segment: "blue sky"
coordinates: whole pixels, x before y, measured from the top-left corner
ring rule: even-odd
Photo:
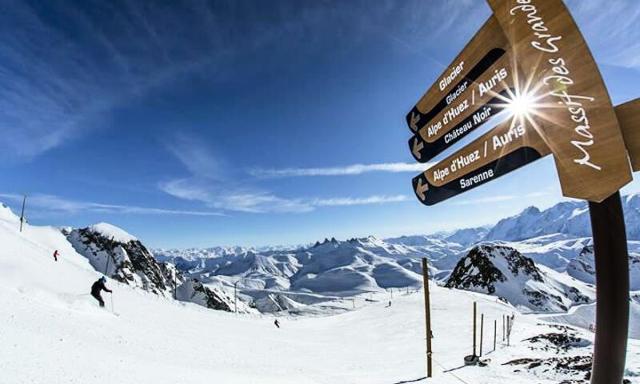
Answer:
[[[0,5],[0,200],[18,210],[22,193],[29,195],[27,215],[31,223],[79,226],[105,221],[121,226],[153,247],[183,247],[228,244],[256,245],[305,243],[326,237],[385,236],[422,233],[491,223],[531,205],[547,207],[562,199],[551,157],[431,208],[420,205],[411,191],[411,178],[420,171],[406,148],[409,133],[403,117],[491,14],[483,1],[222,1],[148,2],[116,1],[8,1]],[[599,63],[614,104],[637,97],[640,77],[640,4],[636,1],[573,1],[567,3]],[[640,191],[640,184],[634,181],[623,192]]]

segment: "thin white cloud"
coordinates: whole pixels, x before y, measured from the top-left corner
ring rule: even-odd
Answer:
[[[159,188],[166,193],[178,198],[193,201],[199,201],[212,208],[229,211],[252,213],[300,213],[309,212],[321,207],[375,205],[404,202],[410,199],[407,195],[394,195],[390,196],[378,195],[363,197],[309,198],[283,198],[268,192],[255,190],[231,189],[227,188],[223,190],[194,179],[178,179],[159,184]]]
[[[272,169],[266,169],[256,168],[249,170],[249,174],[256,177],[265,178],[304,177],[315,176],[339,176],[360,175],[366,173],[380,172],[393,173],[417,173],[425,171],[432,164],[408,163],[397,162],[395,163],[358,164],[336,167],[308,168],[294,168]]]
[[[312,211],[320,207],[365,205],[395,203],[406,201],[408,197],[403,195],[387,196],[344,197],[322,198],[295,197],[291,198],[279,196],[269,191],[265,190],[246,180],[239,182],[227,176],[228,170],[223,159],[218,156],[196,136],[189,136],[183,134],[167,141],[167,149],[185,168],[189,176],[158,183],[158,189],[172,196],[184,200],[199,202],[212,209],[235,212],[256,213],[302,213]],[[284,173],[297,176],[334,174],[338,175],[380,171],[387,172],[413,172],[427,168],[424,164],[388,163],[384,164],[355,165],[339,168],[293,169]],[[255,171],[253,176],[265,176],[265,171]],[[276,171],[280,176],[283,171]],[[266,172],[270,175],[274,170]]]
[[[389,196],[381,195],[376,195],[363,198],[341,198],[319,199],[313,200],[312,205],[315,206],[348,206],[361,205],[382,204],[402,202],[410,200],[410,197],[406,195],[393,195]]]
[[[224,177],[225,169],[225,164],[220,158],[214,154],[210,147],[203,144],[203,140],[199,140],[192,136],[183,133],[179,133],[170,138],[166,146],[169,151],[177,158],[192,175],[206,179],[219,179]]]
[[[159,184],[160,190],[176,198],[204,203],[207,207],[229,211],[253,213],[299,213],[313,210],[312,206],[297,199],[280,198],[270,193],[262,191],[234,188],[228,185],[222,186],[209,181],[192,178],[173,180]]]
[[[30,210],[34,208],[50,212],[62,212],[71,214],[91,212],[99,213],[122,214],[161,215],[209,216],[225,216],[222,213],[209,211],[179,210],[133,206],[129,205],[120,205],[89,202],[66,199],[58,196],[43,194],[36,194],[27,196],[27,204]],[[0,198],[18,202],[22,202],[23,195],[2,193]]]

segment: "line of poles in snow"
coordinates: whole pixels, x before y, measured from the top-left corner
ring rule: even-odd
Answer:
[[[478,358],[483,356],[484,313],[480,313],[480,326],[479,349],[477,356],[476,353],[477,319],[477,303],[473,302],[473,343],[472,356],[467,356],[477,361]],[[511,316],[502,314],[502,343],[510,347],[510,337],[515,317],[513,314]],[[494,319],[493,351],[496,351],[497,341],[497,330],[498,320]]]
[[[430,298],[427,259],[422,257],[422,265],[424,292],[425,314],[425,326],[427,378],[432,377],[432,349],[431,340],[433,336],[431,325]],[[479,342],[479,350],[477,343],[478,339],[477,335],[478,331],[477,320],[477,302],[473,301],[473,331],[472,354],[464,357],[464,361],[465,365],[477,365],[483,355],[484,325],[484,313],[480,313]],[[510,347],[510,337],[515,318],[515,314],[509,315],[502,314],[502,344]],[[494,319],[493,336],[493,351],[497,349],[498,327],[498,319]]]

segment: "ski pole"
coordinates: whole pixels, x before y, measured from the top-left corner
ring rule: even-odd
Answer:
[[[116,313],[114,311],[113,301],[113,297],[112,292],[110,292],[111,302],[112,313]]]

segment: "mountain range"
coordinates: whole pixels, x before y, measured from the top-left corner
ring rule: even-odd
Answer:
[[[415,235],[381,239],[372,236],[342,240],[327,238],[314,244],[292,247],[214,247],[203,249],[148,249],[141,241],[124,230],[103,222],[86,228],[62,228],[58,229],[77,253],[86,258],[95,270],[123,283],[164,297],[193,302],[214,309],[248,312],[285,312],[291,314],[324,314],[344,311],[356,307],[358,300],[382,300],[380,292],[392,299],[394,290],[418,290],[422,284],[422,257],[428,260],[429,276],[439,285],[480,292],[496,296],[525,312],[563,312],[576,305],[593,303],[595,273],[589,217],[586,202],[563,202],[545,210],[529,207],[517,215],[503,219],[494,225],[426,235]],[[631,289],[640,291],[640,196],[631,195],[623,198],[630,256]],[[19,219],[4,206],[0,218],[14,222]]]
[[[591,302],[593,297],[592,285],[595,279],[589,211],[586,203],[574,201],[560,202],[544,211],[532,206],[514,216],[503,219],[494,225],[425,235],[415,235],[381,239],[372,236],[341,241],[334,238],[327,238],[312,245],[277,249],[263,249],[236,247],[179,250],[154,249],[153,253],[159,261],[175,264],[184,274],[195,277],[213,286],[238,288],[242,299],[262,311],[274,311],[305,312],[309,307],[333,310],[336,298],[351,297],[367,293],[420,287],[421,282],[421,257],[429,259],[429,273],[438,284],[448,284],[461,260],[468,259],[476,274],[486,273],[481,268],[491,258],[491,268],[507,263],[505,255],[516,253],[533,263],[539,277],[520,281],[518,291],[499,289],[494,292],[451,282],[457,288],[478,290],[501,297],[527,311],[565,311],[573,305]],[[630,195],[623,198],[630,257],[631,289],[640,291],[640,195]],[[498,285],[512,285],[516,278],[513,272],[501,274],[509,283],[498,281]],[[475,254],[501,254],[497,261],[490,257],[471,257]],[[542,291],[545,300],[530,300],[534,296],[540,296]]]

